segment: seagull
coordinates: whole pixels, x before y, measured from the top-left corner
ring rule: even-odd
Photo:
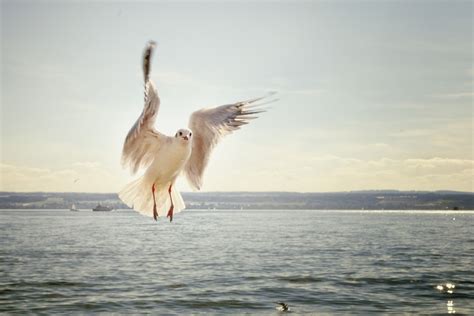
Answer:
[[[160,217],[165,215],[172,222],[174,214],[184,209],[185,205],[181,195],[175,188],[174,184],[179,174],[184,174],[193,189],[200,190],[203,182],[203,174],[208,164],[211,152],[222,137],[235,131],[266,110],[261,106],[278,100],[258,102],[274,94],[270,93],[262,97],[211,108],[207,108],[196,111],[190,116],[188,128],[178,129],[174,136],[168,136],[155,129],[154,125],[160,106],[160,99],[155,85],[150,77],[150,68],[152,54],[156,45],[155,41],[149,41],[146,46],[143,57],[144,89],[145,87],[144,107],[142,112],[126,136],[123,147],[122,156],[122,164],[134,174],[140,169],[146,169],[143,175],[134,181],[126,185],[119,193],[120,199],[127,205],[145,216],[153,217],[155,221]]]
[[[276,309],[279,311],[283,311],[285,312],[290,311],[288,304],[281,302],[276,303],[281,306],[278,306]]]

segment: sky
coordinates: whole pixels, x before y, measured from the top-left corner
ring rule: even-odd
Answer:
[[[277,91],[278,101],[258,119],[226,138],[216,147],[204,177],[203,191],[281,191],[320,192],[393,189],[406,190],[445,190],[474,191],[473,106],[473,1],[252,1],[190,2],[152,1],[143,2],[93,1],[11,1],[1,0],[1,78],[0,191],[41,191],[116,192],[136,177],[119,165],[124,137],[143,109],[142,53],[147,41],[154,40],[158,43],[152,62],[152,78],[156,83],[162,101],[155,128],[169,135],[186,126],[190,114],[197,109],[231,103],[263,95],[269,91]],[[191,191],[182,178],[177,184],[181,190]]]

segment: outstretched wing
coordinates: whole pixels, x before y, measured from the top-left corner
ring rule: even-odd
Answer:
[[[257,118],[257,114],[266,111],[261,106],[277,100],[257,103],[267,97],[268,95],[263,97],[241,102],[230,104],[208,109],[202,109],[193,113],[190,118],[189,127],[193,133],[193,144],[191,156],[185,166],[184,171],[187,178],[191,186],[198,190],[201,188],[203,174],[208,162],[212,150],[222,137],[238,129],[242,126],[248,124],[250,120]]]
[[[154,42],[150,41],[145,50],[143,60],[143,66],[145,85],[144,107],[142,113],[128,133],[125,140],[122,153],[122,164],[131,168],[131,170],[134,174],[140,167],[146,167],[151,163],[165,136],[154,129],[154,125],[160,104],[160,100],[156,88],[153,83],[149,78],[150,68],[150,61],[155,44]]]

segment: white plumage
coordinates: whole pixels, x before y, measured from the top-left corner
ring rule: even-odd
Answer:
[[[264,110],[261,106],[275,100],[264,103],[256,103],[265,97],[250,100],[197,111],[190,116],[189,129],[179,129],[174,137],[164,135],[156,130],[154,126],[160,104],[160,99],[155,86],[149,77],[151,56],[155,46],[155,42],[149,42],[145,50],[143,61],[143,67],[145,83],[145,99],[143,111],[127,135],[123,146],[122,159],[123,165],[130,168],[133,174],[141,168],[146,168],[144,174],[136,180],[130,183],[120,192],[119,196],[125,204],[144,215],[156,218],[167,215],[172,221],[173,214],[185,209],[185,205],[181,196],[174,186],[177,177],[183,172],[193,188],[199,190],[202,186],[203,173],[209,161],[210,153],[222,136],[228,134],[246,124]]]

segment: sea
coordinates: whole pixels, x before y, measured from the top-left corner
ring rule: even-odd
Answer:
[[[130,210],[106,212],[55,210],[0,210],[0,313],[35,314],[85,314],[228,315],[280,315],[286,312],[277,311],[279,301],[288,304],[290,313],[297,315],[443,315],[447,314],[474,315],[474,211],[347,211],[285,210],[188,210],[176,215],[172,223],[164,218],[154,221]]]

